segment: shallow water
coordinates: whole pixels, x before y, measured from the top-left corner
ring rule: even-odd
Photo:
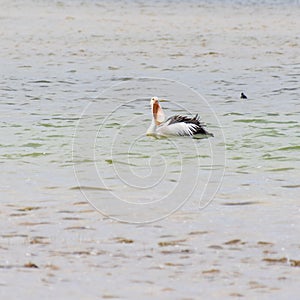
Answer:
[[[128,298],[158,299],[237,298],[277,299],[294,298],[299,294],[299,188],[300,151],[299,60],[299,4],[295,1],[284,2],[266,1],[261,5],[253,1],[243,6],[239,1],[187,2],[96,2],[62,1],[56,2],[4,1],[0,16],[1,52],[0,107],[2,117],[1,122],[0,160],[2,168],[1,184],[0,293],[2,298],[39,299],[43,297],[63,299]],[[161,103],[167,115],[198,113],[215,137],[206,139],[155,139],[144,135],[151,121],[149,101],[153,94],[167,100]],[[241,91],[248,96],[247,100],[239,99]],[[138,223],[124,224],[115,220]]]

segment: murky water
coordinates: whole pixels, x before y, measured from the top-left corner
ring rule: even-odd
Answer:
[[[1,120],[0,160],[2,168],[1,185],[0,296],[11,299],[39,299],[43,297],[62,299],[114,299],[221,299],[225,298],[292,299],[299,295],[299,251],[300,129],[299,82],[300,70],[299,51],[300,41],[299,2],[265,1],[262,5],[254,1],[242,5],[240,1],[182,2],[69,1],[45,2],[23,1],[3,1],[0,15],[1,55],[0,102]],[[155,139],[144,135],[151,121],[149,99],[155,95],[167,100],[161,103],[167,115],[199,113],[214,137],[206,139]],[[239,99],[242,91],[248,96],[247,100]],[[115,220],[138,223],[128,225]]]

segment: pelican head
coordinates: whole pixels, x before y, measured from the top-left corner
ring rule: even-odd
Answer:
[[[151,107],[152,107],[154,103],[159,102],[159,101],[158,97],[152,97],[150,101]]]

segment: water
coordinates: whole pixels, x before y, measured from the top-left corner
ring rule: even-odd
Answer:
[[[0,292],[2,298],[40,299],[46,293],[52,298],[190,299],[205,298],[213,299],[243,297],[265,299],[295,298],[299,293],[299,158],[300,114],[299,97],[299,4],[295,1],[267,1],[263,3],[234,1],[218,2],[97,2],[61,1],[57,2],[3,1],[0,18],[2,46],[0,50],[1,73],[0,85],[1,137],[0,160],[2,168],[1,185],[1,231]],[[182,138],[158,140],[143,136],[151,120],[149,105],[150,96],[166,98],[162,105],[167,115],[182,113],[200,114],[214,138],[197,140]],[[239,98],[241,91],[249,97],[246,101]],[[86,198],[104,214],[100,214],[87,202]],[[121,224],[115,220],[134,222],[140,224]]]

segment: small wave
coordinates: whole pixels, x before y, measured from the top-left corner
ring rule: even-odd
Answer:
[[[296,151],[294,150],[298,151],[300,150],[300,146],[298,145],[294,146],[283,147],[276,150],[281,151]]]
[[[71,187],[70,190],[90,190],[105,191],[111,191],[111,189],[103,187],[86,186],[73,186],[75,187]]]

